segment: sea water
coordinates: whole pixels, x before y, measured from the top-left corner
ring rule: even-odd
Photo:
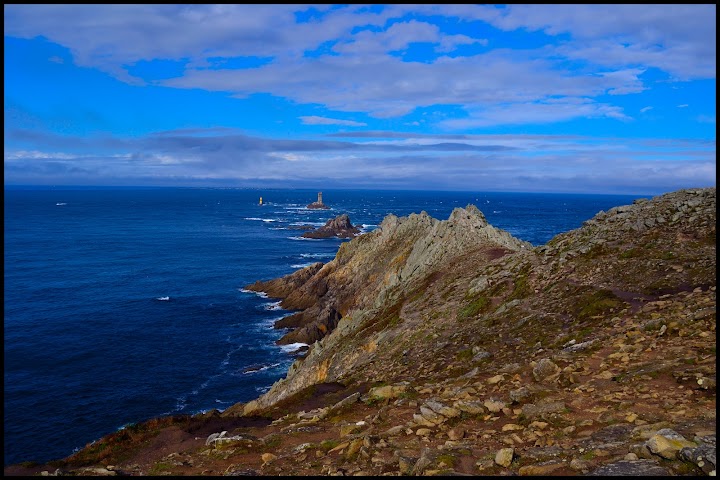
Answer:
[[[255,399],[285,374],[299,345],[275,346],[284,331],[273,329],[273,322],[292,312],[281,310],[277,300],[244,289],[248,284],[281,276],[318,261],[331,261],[343,239],[303,239],[301,226],[319,226],[343,212],[366,233],[375,229],[389,212],[399,216],[425,211],[436,219],[446,220],[454,208],[475,204],[491,224],[535,245],[542,245],[559,233],[574,229],[601,210],[631,203],[637,196],[462,192],[325,190],[322,197],[330,210],[308,210],[305,206],[317,199],[317,191],[202,188],[65,188],[5,186],[4,199],[4,464],[26,461],[42,462],[66,457],[83,446],[126,425],[162,415],[193,414]]]

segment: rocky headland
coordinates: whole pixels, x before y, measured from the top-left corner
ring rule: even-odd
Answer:
[[[448,220],[437,220],[423,213],[400,218],[389,214],[377,229],[341,245],[333,261],[315,264],[280,279],[260,281],[247,287],[282,300],[282,307],[299,311],[279,326],[292,329],[279,343],[309,343],[309,351],[265,394],[248,403],[201,415],[158,418],[108,435],[70,457],[45,465],[6,465],[5,475],[136,475],[714,475],[716,466],[716,190],[709,188],[677,191],[599,213],[578,229],[558,235],[544,246],[534,247],[489,224],[476,206],[455,209]]]

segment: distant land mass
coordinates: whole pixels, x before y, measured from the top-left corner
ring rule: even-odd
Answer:
[[[317,262],[282,278],[259,280],[246,288],[281,300],[281,307],[296,311],[291,320],[275,327],[289,329],[282,342],[310,344],[308,352],[294,361],[286,376],[256,400],[196,415],[163,417],[132,425],[104,437],[67,458],[48,463],[5,466],[5,475],[518,475],[716,475],[716,188],[680,190],[600,212],[575,230],[560,234],[537,248],[488,223],[483,213],[474,205],[454,209],[446,221],[421,212],[402,217],[388,215],[377,229],[342,244],[333,260]]]

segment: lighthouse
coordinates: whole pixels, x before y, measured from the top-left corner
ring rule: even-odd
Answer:
[[[323,204],[322,196],[322,192],[318,192],[318,198],[317,203],[319,204]]]

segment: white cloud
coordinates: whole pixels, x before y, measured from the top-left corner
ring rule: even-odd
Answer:
[[[676,106],[678,107],[676,108],[686,108],[690,106],[687,104],[680,104]]]
[[[303,124],[312,125],[339,125],[360,127],[361,126],[367,126],[367,124],[365,123],[348,120],[337,119],[325,117],[315,116],[302,116],[298,118],[300,118]]]
[[[640,109],[641,114],[642,113],[646,113],[646,112],[651,110],[654,108],[651,106],[647,106]]]
[[[622,109],[611,105],[596,103],[588,99],[572,98],[566,99],[538,102],[517,103],[493,106],[483,109],[471,110],[468,118],[456,119],[451,119],[440,122],[440,126],[452,129],[463,129],[501,125],[544,124],[573,120],[580,118],[611,118],[623,121],[633,120],[623,113]]]

